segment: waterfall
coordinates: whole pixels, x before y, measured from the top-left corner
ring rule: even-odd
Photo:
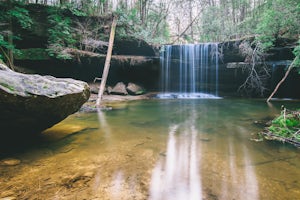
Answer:
[[[161,88],[162,94],[159,95],[160,98],[218,98],[218,76],[219,60],[218,43],[204,43],[202,44],[174,45],[169,45],[163,46],[160,57],[161,69]]]

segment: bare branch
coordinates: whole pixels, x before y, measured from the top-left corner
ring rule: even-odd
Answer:
[[[297,58],[298,60],[298,57],[297,57],[296,56],[286,72],[284,76],[279,82],[275,88],[274,90],[268,98],[267,101],[268,103],[274,95],[276,93],[280,86],[285,80],[294,66],[294,64]]]
[[[248,75],[246,79],[243,84],[239,87],[238,92],[245,91],[248,95],[252,93],[252,92],[259,93],[262,97],[263,95],[267,89],[265,85],[267,81],[270,76],[269,70],[263,61],[263,54],[260,48],[260,44],[256,44],[254,49],[251,48],[251,44],[249,42],[245,41],[239,45],[239,48],[242,54],[246,56],[245,61],[246,62],[250,64],[242,69],[247,71]],[[257,63],[262,63],[264,64],[257,65]]]

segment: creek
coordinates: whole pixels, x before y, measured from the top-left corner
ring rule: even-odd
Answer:
[[[20,160],[19,164],[10,166],[0,165],[0,198],[8,197],[19,199],[140,199],[158,200],[203,199],[298,199],[300,192],[300,161],[299,150],[287,144],[267,141],[259,142],[251,141],[252,136],[262,130],[252,123],[257,120],[269,119],[280,113],[280,107],[283,103],[288,109],[296,109],[299,102],[287,101],[283,102],[277,101],[269,105],[261,100],[225,99],[178,99],[162,100],[158,99],[112,104],[113,110],[94,113],[75,113],[42,134],[38,141],[26,148],[0,156],[4,158],[11,157]]]

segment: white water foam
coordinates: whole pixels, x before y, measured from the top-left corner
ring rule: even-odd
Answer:
[[[203,93],[160,93],[162,94],[158,94],[156,97],[160,99],[222,99],[222,97],[216,96],[211,94]]]

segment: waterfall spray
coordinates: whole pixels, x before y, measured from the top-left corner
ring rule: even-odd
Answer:
[[[164,46],[160,57],[161,65],[161,88],[162,94],[158,95],[161,98],[218,98],[218,80],[219,60],[218,43],[202,43],[204,44],[174,45],[175,46],[169,45]]]

